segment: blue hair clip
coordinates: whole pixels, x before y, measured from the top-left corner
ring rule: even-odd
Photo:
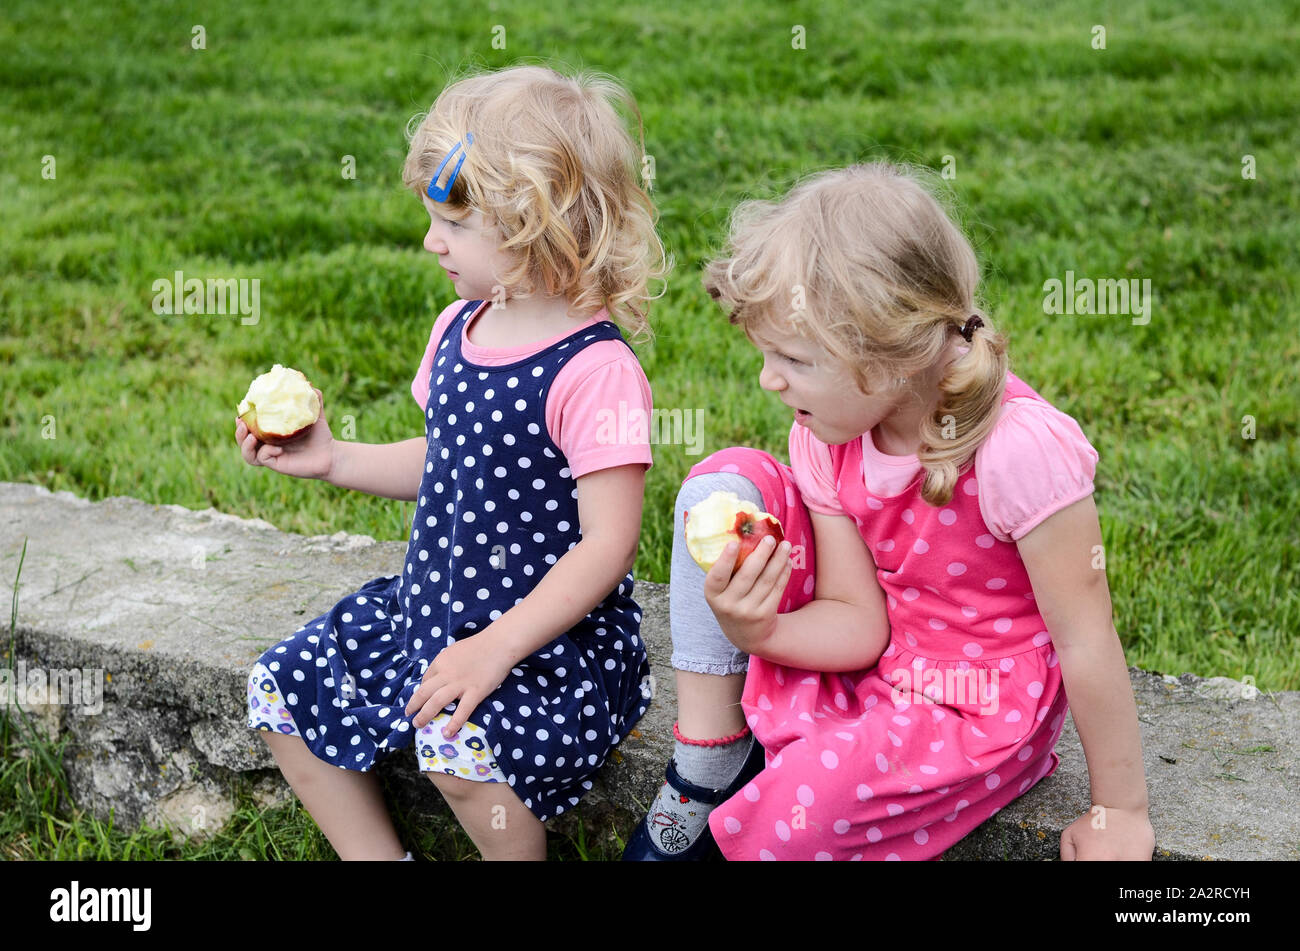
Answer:
[[[440,203],[446,201],[465,159],[465,153],[467,149],[462,147],[462,143],[458,140],[455,146],[451,149],[435,171],[427,190],[428,196],[433,200]],[[449,161],[458,150],[462,151],[445,185],[440,188],[437,184],[438,179]],[[474,140],[472,133],[466,132],[466,139],[468,144],[472,144]]]

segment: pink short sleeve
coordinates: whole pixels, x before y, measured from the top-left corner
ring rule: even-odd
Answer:
[[[574,478],[615,466],[639,463],[651,468],[652,397],[650,385],[634,353],[621,340],[602,340],[585,347],[558,371],[548,393],[545,414],[548,433],[567,459]],[[442,338],[467,301],[458,300],[444,309],[435,321],[420,367],[411,385],[412,395],[424,412],[429,398],[429,378]],[[564,339],[563,332],[552,339],[516,348],[500,349],[476,348],[462,338],[462,346],[486,367],[512,363],[539,352]],[[589,326],[606,314],[602,310],[583,325]]]
[[[836,481],[832,467],[829,446],[814,437],[807,428],[796,423],[792,426],[789,437],[790,466],[795,483],[808,510],[822,514],[837,515],[846,515],[838,500]]]
[[[993,535],[1003,541],[1017,541],[1050,516],[1093,492],[1098,455],[1074,419],[1049,404],[1031,399],[1009,401],[1009,408],[976,454],[976,474],[981,512]]]
[[[566,458],[574,479],[598,470],[627,464],[642,463],[649,469],[652,465],[650,434],[652,430],[652,396],[649,383],[635,355],[620,341],[603,341],[588,347],[558,374],[548,395],[546,416],[548,430]]]
[[[467,302],[463,300],[457,300],[445,308],[435,320],[427,346],[418,370],[411,384],[412,395],[418,404],[422,413],[426,411],[429,394],[429,381],[436,350],[449,323],[457,315]]]

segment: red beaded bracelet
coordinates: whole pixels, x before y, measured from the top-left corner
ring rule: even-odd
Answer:
[[[687,738],[680,731],[675,720],[673,730],[674,738],[685,744],[708,747],[727,745],[735,742],[745,737],[751,731],[746,725],[742,730],[730,736],[717,739],[710,739],[700,740]]]

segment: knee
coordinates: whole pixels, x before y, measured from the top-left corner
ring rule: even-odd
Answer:
[[[730,475],[742,477],[747,473],[764,471],[775,476],[774,459],[768,452],[751,447],[733,446],[715,452],[693,466],[692,470],[710,470],[702,475]],[[686,482],[694,481],[691,477]]]
[[[679,531],[683,524],[682,517],[684,512],[716,491],[733,492],[742,500],[751,502],[761,507],[764,501],[761,493],[756,484],[739,472],[724,471],[706,473],[687,479],[679,489],[675,504],[676,512],[676,526]]]

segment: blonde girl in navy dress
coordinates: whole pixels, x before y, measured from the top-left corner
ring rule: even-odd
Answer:
[[[424,244],[451,278],[459,297],[437,319],[411,390],[425,414],[425,435],[385,446],[334,441],[324,414],[303,440],[285,447],[263,445],[238,421],[235,434],[247,463],[417,504],[401,574],[376,578],[263,654],[249,675],[249,726],[260,730],[290,784],[343,859],[406,858],[371,768],[382,758],[409,746],[485,859],[545,859],[545,821],[577,804],[597,770],[642,715],[650,702],[649,670],[631,574],[640,528],[648,439],[610,438],[609,413],[650,411],[650,386],[614,319],[635,335],[647,334],[648,284],[668,269],[651,201],[637,180],[641,154],[614,105],[640,119],[632,97],[611,78],[589,72],[570,78],[537,66],[465,77],[445,89],[414,130],[402,177],[426,207],[430,223]]]

